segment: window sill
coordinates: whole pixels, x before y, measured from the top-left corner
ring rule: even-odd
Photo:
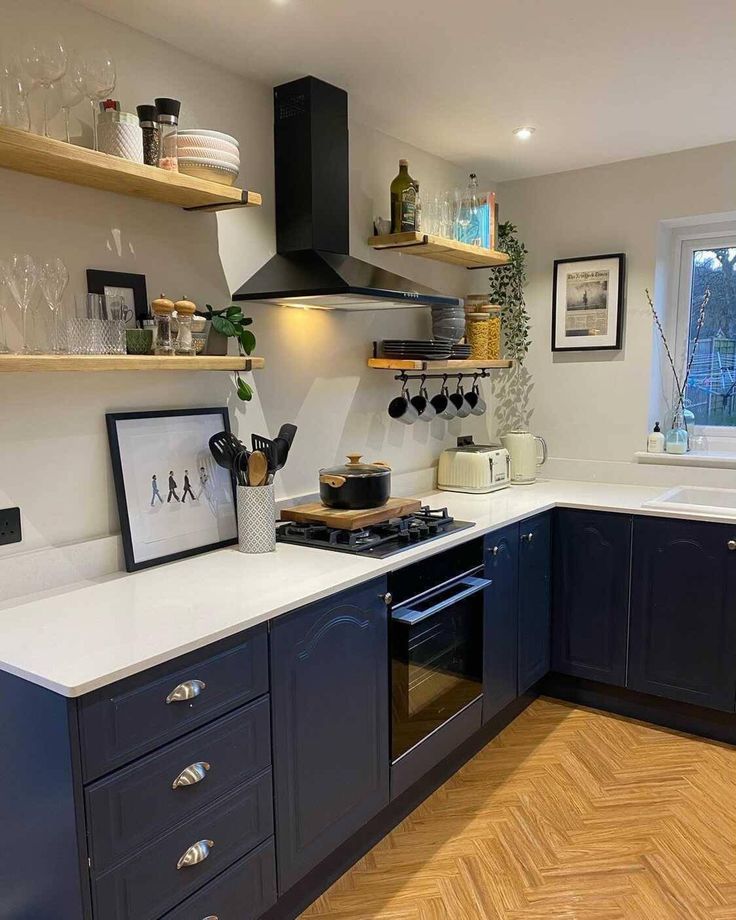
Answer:
[[[641,463],[680,466],[731,469],[736,469],[736,451],[691,451],[684,454],[656,453],[644,451],[639,451],[634,454],[636,462]]]

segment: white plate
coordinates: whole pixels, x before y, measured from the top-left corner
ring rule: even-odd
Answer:
[[[178,132],[178,136],[192,136],[212,138],[228,142],[239,148],[239,143],[236,138],[221,132],[203,129],[180,129]]]
[[[204,165],[198,165],[195,163],[183,163],[179,159],[179,172],[183,175],[194,177],[230,186],[234,184],[237,178],[238,174],[228,167],[225,169],[217,167],[208,162]]]
[[[178,148],[184,148],[197,149],[204,155],[211,155],[213,151],[226,153],[239,158],[240,155],[239,148],[229,142],[215,138],[201,137],[194,135],[187,135],[178,138],[177,145]]]
[[[238,169],[232,165],[224,161],[207,158],[197,157],[184,157],[178,156],[179,167],[183,164],[186,166],[203,167],[210,167],[238,174]]]
[[[177,154],[179,159],[202,159],[211,162],[223,162],[228,164],[239,171],[240,161],[239,157],[221,150],[206,150],[202,148],[178,145]]]

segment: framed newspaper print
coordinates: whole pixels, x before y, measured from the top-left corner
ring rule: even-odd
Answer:
[[[613,350],[622,348],[625,281],[625,254],[620,253],[554,261],[552,316],[552,351]]]

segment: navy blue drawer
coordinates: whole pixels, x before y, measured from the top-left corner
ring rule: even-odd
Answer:
[[[270,765],[271,753],[269,700],[267,696],[226,716],[86,788],[87,826],[93,870],[99,874],[117,861],[227,793]]]
[[[101,920],[156,920],[273,834],[273,810],[271,773],[269,769],[232,793],[148,845],[139,849],[137,853],[106,872],[94,875],[92,882],[94,915]],[[177,868],[178,863],[191,846],[201,841],[212,841],[209,855],[198,863]]]
[[[206,920],[211,917],[220,920],[256,920],[276,902],[276,878],[274,841],[270,839],[211,882],[181,905],[165,915],[164,920]]]
[[[197,727],[268,691],[268,648],[267,631],[264,625],[232,640],[201,650],[120,682],[83,698],[80,705],[80,727],[85,780],[90,781],[151,751]],[[192,685],[201,691],[191,698],[167,703],[167,699],[178,687]]]

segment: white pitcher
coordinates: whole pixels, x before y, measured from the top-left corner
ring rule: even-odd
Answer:
[[[525,430],[520,429],[509,432],[501,437],[501,443],[509,452],[511,463],[511,484],[529,484],[535,482],[538,468],[546,461],[548,453],[546,443],[543,438],[536,436]],[[541,456],[539,451],[541,446]]]

